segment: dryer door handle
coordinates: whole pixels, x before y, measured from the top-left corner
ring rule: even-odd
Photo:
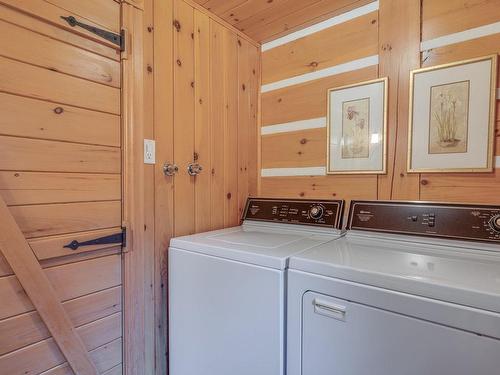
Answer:
[[[314,299],[313,302],[314,308],[314,312],[321,315],[333,318],[339,320],[345,321],[347,310],[346,306],[341,305],[326,301],[318,299]]]

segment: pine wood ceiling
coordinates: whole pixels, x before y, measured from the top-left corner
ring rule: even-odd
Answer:
[[[375,0],[194,0],[199,4],[234,26],[256,41],[263,42],[271,40],[298,29],[371,2]]]

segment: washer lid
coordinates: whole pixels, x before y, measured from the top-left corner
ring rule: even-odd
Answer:
[[[307,230],[307,228],[297,227],[285,224],[268,224],[256,225],[246,224],[241,226],[182,237],[173,238],[170,243],[170,247],[180,249],[187,250],[204,254],[247,263],[279,269],[287,269],[289,256],[296,254],[339,237],[339,232],[330,231]]]
[[[290,268],[316,274],[350,281],[459,304],[497,312],[500,312],[500,253],[483,250],[480,244],[470,243],[468,248],[461,243],[454,244],[453,241],[435,240],[433,244],[399,240],[381,239],[376,234],[371,236],[358,236],[354,232],[336,241],[322,245],[290,258]]]

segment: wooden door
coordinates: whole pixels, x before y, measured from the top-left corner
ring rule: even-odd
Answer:
[[[120,34],[120,3],[112,0],[0,0],[0,219],[3,233],[0,238],[0,375],[32,374],[122,374],[122,251],[120,238],[105,244],[68,248],[72,241],[82,242],[121,233],[122,217],[121,64],[120,47],[78,25],[74,27],[61,17],[73,17],[78,21],[116,34]]]

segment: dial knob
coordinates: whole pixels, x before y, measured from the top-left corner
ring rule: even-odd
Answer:
[[[498,215],[496,215],[491,218],[490,223],[491,228],[495,231],[500,232],[500,214]]]
[[[315,219],[316,220],[320,219],[323,217],[324,211],[323,207],[318,205],[315,205],[311,207],[309,213],[311,218]]]

